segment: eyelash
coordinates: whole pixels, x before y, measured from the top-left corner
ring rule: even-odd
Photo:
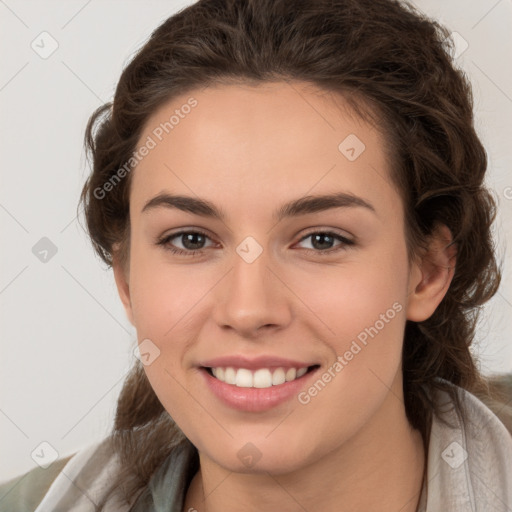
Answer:
[[[199,234],[207,238],[211,238],[206,233],[200,230],[191,230],[189,231],[182,231],[165,236],[161,238],[157,241],[157,245],[161,246],[172,253],[189,257],[193,257],[201,254],[205,249],[193,250],[184,250],[176,248],[170,245],[170,241],[183,235],[190,234]],[[307,252],[311,252],[321,256],[328,255],[343,250],[347,250],[347,246],[351,246],[355,245],[355,242],[337,233],[329,231],[311,231],[300,239],[299,243],[314,235],[320,234],[329,236],[343,243],[337,247],[325,250],[305,249]]]

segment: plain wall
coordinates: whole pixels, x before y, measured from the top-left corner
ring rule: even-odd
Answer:
[[[36,467],[32,452],[50,454],[44,442],[50,443],[61,457],[76,451],[107,434],[112,424],[116,399],[134,356],[135,332],[127,320],[116,292],[112,274],[96,257],[76,216],[77,202],[87,171],[83,148],[83,135],[87,119],[96,107],[112,98],[117,79],[131,55],[163,20],[189,2],[167,1],[46,1],[8,0],[0,3],[0,152],[1,156],[0,221],[2,235],[0,277],[1,362],[0,367],[0,481]],[[459,33],[468,46],[457,61],[470,77],[474,87],[477,128],[489,155],[489,186],[495,191],[500,210],[496,225],[497,246],[504,265],[503,283],[498,294],[485,309],[474,350],[485,373],[512,371],[512,291],[511,256],[507,248],[512,239],[512,73],[512,2],[418,0],[415,5]],[[41,53],[51,51],[52,37],[59,44],[56,52],[44,59],[31,46]],[[39,36],[45,30],[52,36]]]

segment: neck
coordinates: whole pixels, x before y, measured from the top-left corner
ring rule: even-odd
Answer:
[[[270,512],[296,512],[302,510],[321,510],[325,512],[366,512],[371,511],[388,512],[416,512],[422,487],[425,456],[422,437],[418,431],[412,429],[406,418],[401,389],[401,379],[399,379],[374,417],[352,438],[315,463],[286,474],[244,474],[231,472],[219,466],[212,460],[200,453],[200,469],[193,479],[186,496],[184,511],[195,510],[199,512],[234,512],[242,509],[248,512],[266,510]]]

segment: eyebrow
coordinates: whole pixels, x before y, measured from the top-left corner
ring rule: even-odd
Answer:
[[[326,195],[310,195],[293,200],[283,205],[274,212],[273,219],[278,222],[286,218],[320,212],[335,208],[347,208],[360,207],[376,213],[375,209],[372,204],[360,197],[344,192],[339,192]],[[161,208],[170,208],[179,210],[201,216],[220,220],[224,222],[226,219],[226,213],[209,201],[203,199],[180,195],[173,195],[166,193],[161,193],[146,202],[142,210],[142,213]]]

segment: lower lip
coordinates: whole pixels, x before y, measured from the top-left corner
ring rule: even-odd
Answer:
[[[242,411],[253,412],[260,412],[265,411],[277,406],[298,395],[300,391],[304,388],[305,383],[319,368],[315,368],[299,378],[289,382],[267,388],[252,388],[240,387],[223,382],[210,375],[206,369],[201,368],[201,371],[209,388],[222,402],[231,407]]]

